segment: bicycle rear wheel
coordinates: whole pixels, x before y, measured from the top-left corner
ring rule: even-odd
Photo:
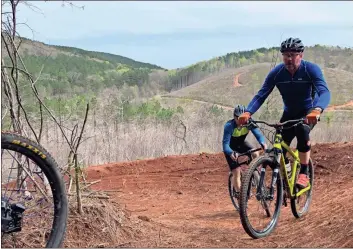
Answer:
[[[16,162],[9,166],[2,163],[1,167],[3,171],[9,172],[9,180],[11,177],[11,171],[16,168],[23,173],[27,174],[25,177],[17,176],[17,180],[4,184],[2,180],[2,188],[13,188],[9,190],[2,191],[2,225],[4,225],[3,221],[11,219],[10,215],[6,215],[5,210],[12,215],[14,214],[14,205],[21,209],[22,213],[16,216],[16,222],[8,222],[2,229],[2,237],[9,234],[13,235],[18,232],[21,237],[22,231],[25,233],[31,232],[33,228],[29,231],[22,227],[23,218],[33,222],[32,226],[40,226],[30,214],[28,219],[25,212],[30,208],[37,209],[43,206],[44,201],[54,200],[52,205],[54,209],[52,217],[50,217],[53,221],[47,225],[50,227],[47,234],[36,233],[40,238],[34,240],[30,243],[26,241],[21,242],[24,247],[52,247],[56,248],[61,247],[64,237],[66,229],[68,214],[68,203],[66,191],[63,179],[56,162],[48,152],[40,145],[20,135],[9,132],[1,132],[1,138],[2,160],[13,158]],[[20,202],[15,203],[14,197],[22,197],[25,192],[31,193],[31,200],[27,204]],[[43,187],[35,181],[45,179],[49,184],[46,195]],[[44,211],[39,212],[37,221],[45,221],[49,217],[44,217],[48,212]],[[44,197],[36,200],[32,194],[33,190],[38,190]],[[23,165],[27,162],[30,166],[30,162],[35,164],[35,170],[31,171],[29,166]],[[12,193],[9,198],[5,196],[8,192],[14,190],[15,196]],[[3,155],[5,150],[9,151],[9,156]],[[23,156],[28,159],[22,160]],[[26,186],[24,191],[23,185]],[[28,181],[30,182],[27,186]],[[35,228],[40,229],[40,227]]]
[[[231,180],[233,175],[231,171],[228,178],[228,189],[231,200],[233,205],[238,212],[239,212],[239,196],[238,199],[235,195],[235,189],[233,185],[232,184]],[[253,173],[253,178],[252,176],[251,181],[254,187],[259,181],[260,175],[260,174],[256,169]],[[241,171],[241,180],[242,182],[244,176],[243,168]]]
[[[312,160],[310,158],[308,167],[309,173],[309,175],[310,189],[299,196],[300,197],[291,198],[291,210],[293,214],[296,218],[299,218],[306,214],[309,210],[310,205],[312,200],[312,196],[314,183],[314,172]],[[295,186],[295,190],[294,192],[295,194],[301,190],[299,189]],[[299,173],[300,168],[297,171],[296,180],[297,180]],[[300,204],[302,200],[304,200],[303,206],[301,209],[301,204]]]
[[[277,224],[283,199],[283,184],[280,172],[278,172],[275,182],[274,190],[277,192],[276,197],[270,198],[270,191],[272,176],[274,171],[271,167],[273,163],[273,159],[266,156],[260,156],[250,163],[248,172],[244,175],[244,179],[242,183],[242,187],[240,195],[239,210],[242,225],[247,234],[253,238],[256,239],[264,237],[268,235],[273,231]],[[256,191],[252,194],[251,188],[253,187],[252,180],[254,172],[260,168],[260,177],[259,181],[254,188]],[[269,224],[260,228],[256,227],[257,222],[251,220],[256,217],[269,220]],[[259,204],[261,212],[253,214],[249,211],[250,209]],[[273,199],[275,201],[273,213],[271,211],[271,203]],[[257,190],[260,186],[262,188],[258,194]]]
[[[239,205],[238,198],[236,198],[235,193],[235,189],[231,181],[231,180],[233,176],[233,175],[234,174],[230,173],[228,179],[228,189],[230,197],[231,200],[234,207],[238,212],[239,210]]]

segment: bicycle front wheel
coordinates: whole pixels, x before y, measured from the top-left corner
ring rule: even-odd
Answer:
[[[8,244],[17,234],[20,241],[15,243],[21,243],[13,247],[52,247],[56,248],[61,247],[65,235],[68,213],[68,204],[67,195],[63,179],[56,162],[48,152],[40,145],[20,135],[9,132],[1,132],[2,163],[1,167],[2,175],[2,215],[2,247],[12,247]],[[5,173],[8,173],[7,183],[3,182]],[[12,239],[7,240],[3,238],[8,235],[12,235]],[[48,227],[46,232],[41,231],[44,225]]]
[[[244,179],[242,183],[242,187],[240,195],[239,210],[242,226],[248,235],[255,239],[261,238],[269,235],[273,231],[277,224],[283,199],[283,186],[281,173],[276,170],[277,174],[276,178],[274,179],[273,192],[271,192],[272,178],[275,171],[272,169],[273,159],[266,156],[260,156],[251,162],[248,172],[244,175]],[[256,171],[260,172],[260,177],[258,181],[255,179]],[[272,203],[273,200],[276,203]]]

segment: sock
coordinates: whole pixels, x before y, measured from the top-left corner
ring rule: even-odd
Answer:
[[[300,174],[303,174],[308,175],[308,165],[306,164],[301,164],[300,170]]]

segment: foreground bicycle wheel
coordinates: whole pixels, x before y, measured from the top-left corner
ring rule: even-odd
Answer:
[[[2,162],[1,168],[2,172],[2,191],[1,202],[2,234],[2,247],[11,247],[5,243],[12,240],[7,238],[18,236],[23,239],[20,242],[22,247],[61,247],[65,235],[68,213],[68,204],[65,186],[57,164],[50,154],[40,145],[22,136],[8,132],[2,132],[1,135],[2,160],[10,159],[14,161],[12,164],[6,164]],[[46,205],[54,209],[52,213],[47,210],[38,211],[38,209]],[[8,179],[16,179],[5,183],[3,181],[4,172],[9,174]],[[48,226],[48,232],[44,233],[40,230],[44,224]],[[40,179],[50,184],[44,184],[39,183]],[[39,238],[32,238],[35,234]],[[17,174],[12,171],[17,169]],[[32,194],[37,191],[40,194]],[[53,204],[45,204],[50,202],[51,200]],[[31,215],[37,211],[37,215]],[[8,150],[8,154],[4,153]],[[30,225],[26,225],[27,221]],[[11,192],[9,196],[6,195]]]
[[[244,175],[244,179],[242,183],[242,187],[240,195],[239,210],[242,225],[247,234],[253,238],[256,239],[264,237],[268,235],[273,231],[277,224],[283,199],[283,184],[281,174],[278,173],[274,188],[276,192],[276,196],[270,197],[270,190],[272,178],[274,171],[271,167],[273,162],[272,158],[265,156],[261,156],[257,158],[250,164],[248,172]],[[252,177],[254,172],[260,168],[260,180],[256,185],[252,184]],[[267,220],[269,224],[261,226],[260,228],[256,226],[260,223],[252,220],[254,218],[258,218],[262,220]],[[271,211],[271,203],[274,199],[274,211]],[[255,213],[249,212],[256,206],[258,207]],[[256,191],[261,184],[261,189],[259,193]],[[261,178],[263,173],[265,178],[261,179]],[[250,190],[253,186],[253,192]]]
[[[312,160],[310,158],[308,168],[309,166],[309,178],[310,186],[311,186],[309,190],[302,194],[298,197],[291,199],[291,210],[293,214],[296,218],[300,218],[301,217],[309,211],[310,203],[311,205],[313,187],[314,185],[314,172]],[[299,173],[300,169],[297,170],[296,180],[297,180]],[[295,189],[295,193],[299,192],[300,191],[296,186]],[[303,207],[301,207],[300,208],[302,200],[303,202]]]

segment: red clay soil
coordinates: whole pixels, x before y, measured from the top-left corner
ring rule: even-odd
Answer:
[[[353,142],[349,143],[317,144],[312,149],[315,168],[315,183],[313,199],[309,214],[300,219],[294,218],[289,207],[282,206],[281,216],[274,232],[266,238],[255,240],[249,237],[243,229],[238,214],[233,207],[228,194],[227,184],[228,170],[225,159],[221,153],[177,156],[169,156],[155,159],[88,167],[88,179],[92,181],[102,179],[100,183],[93,185],[95,190],[118,190],[119,192],[111,192],[111,198],[126,208],[132,217],[141,220],[139,227],[131,228],[139,231],[139,237],[107,246],[140,247],[353,247]]]
[[[326,107],[326,111],[332,111],[341,109],[347,107],[353,107],[353,100],[348,102],[347,103],[342,105],[330,106],[327,108]]]

